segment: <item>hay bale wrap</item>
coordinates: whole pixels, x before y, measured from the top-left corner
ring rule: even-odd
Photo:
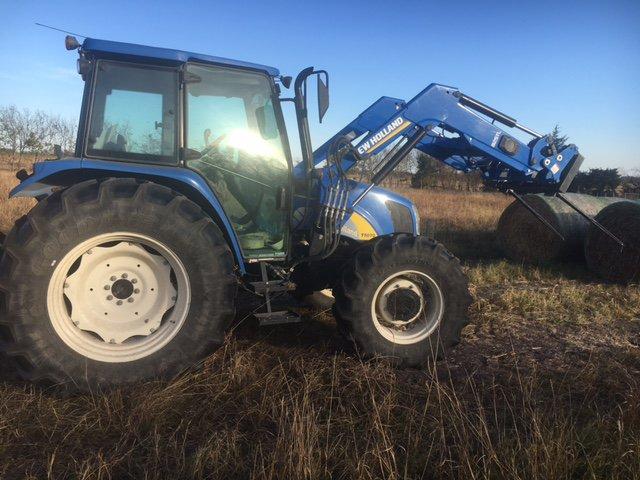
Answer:
[[[546,263],[554,261],[579,258],[583,256],[585,238],[590,225],[588,221],[557,197],[546,196],[541,194],[529,194],[524,196],[524,200],[563,235],[565,239],[564,242],[516,200],[506,208],[499,220],[497,232],[503,251],[507,257],[515,261],[530,263]],[[595,197],[581,194],[565,194],[569,200],[590,216],[595,216],[605,207],[621,200],[616,198]]]
[[[585,255],[588,267],[594,272],[606,280],[619,283],[628,283],[640,280],[640,202],[630,201],[624,201],[606,207],[596,216],[596,220],[609,230],[625,244],[625,249],[621,252],[619,246],[609,237],[594,226],[590,227],[586,237],[585,246]]]

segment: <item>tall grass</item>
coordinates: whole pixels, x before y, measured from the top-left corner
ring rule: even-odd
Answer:
[[[465,329],[461,345],[446,359],[419,370],[397,370],[382,362],[365,361],[339,337],[329,311],[307,312],[305,324],[259,329],[244,307],[225,346],[207,359],[202,368],[166,382],[149,382],[112,391],[73,395],[33,387],[15,379],[10,368],[0,364],[0,477],[107,479],[135,478],[398,479],[509,479],[640,478],[640,293],[636,285],[626,288],[597,283],[578,265],[530,268],[500,260],[492,230],[508,199],[499,195],[408,191],[435,234],[465,259],[475,300],[471,308],[472,324]],[[8,226],[30,203],[12,204],[0,203],[1,225]],[[1,187],[5,193],[11,183],[7,176]]]
[[[373,479],[428,478],[494,478],[529,479],[582,478],[637,478],[640,470],[640,399],[636,382],[612,407],[604,407],[596,385],[575,385],[575,392],[570,382],[550,383],[541,373],[523,373],[515,364],[511,378],[498,380],[472,371],[460,379],[444,365],[424,371],[396,371],[382,363],[364,363],[355,355],[313,350],[313,355],[293,353],[276,358],[259,343],[238,342],[230,339],[225,348],[210,359],[204,370],[177,379],[168,384],[150,383],[126,390],[67,398],[20,385],[4,385],[0,402],[2,471],[8,479],[30,474],[33,478],[192,478],[352,478]]]
[[[422,226],[423,233],[434,236],[442,242],[458,256],[466,258],[496,258],[500,256],[500,250],[495,235],[495,230],[500,214],[512,200],[502,193],[487,193],[447,191],[438,190],[434,191],[410,189],[403,189],[398,191],[412,200],[422,214],[423,219]]]
[[[8,196],[11,189],[19,183],[15,176],[14,172],[4,171],[0,170],[0,232],[5,233],[13,226],[13,221],[28,211],[35,202],[31,199],[25,198],[17,198],[9,201]]]

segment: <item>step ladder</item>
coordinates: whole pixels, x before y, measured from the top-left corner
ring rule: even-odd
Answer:
[[[252,314],[258,321],[260,326],[266,326],[295,323],[299,323],[303,320],[297,313],[286,310],[273,311],[272,306],[272,302],[271,293],[291,291],[296,287],[287,280],[269,280],[265,262],[260,262],[260,267],[262,280],[258,282],[251,282],[250,284],[253,290],[256,294],[263,295],[265,299],[266,312]]]

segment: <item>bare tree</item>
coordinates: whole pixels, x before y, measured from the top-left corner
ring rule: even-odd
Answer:
[[[56,144],[61,146],[63,152],[69,155],[73,153],[75,149],[77,125],[74,121],[58,116],[52,116],[50,119],[50,134],[54,145]]]
[[[26,109],[20,110],[14,106],[0,107],[0,147],[4,152],[8,168],[15,170],[27,154],[31,159],[36,159],[40,156],[53,154],[53,146],[57,144],[61,146],[63,151],[68,154],[74,151],[76,126],[75,122],[57,115],[51,115],[39,110],[33,111]]]
[[[18,139],[18,132],[20,121],[20,113],[15,106],[0,107],[0,147],[9,153],[9,158],[7,159],[9,163],[9,167],[12,168],[15,162],[19,144]]]

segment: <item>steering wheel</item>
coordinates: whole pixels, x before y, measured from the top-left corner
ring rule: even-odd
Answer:
[[[232,147],[227,147],[230,151],[226,153],[222,153],[219,148],[219,143],[205,148],[201,153],[202,160],[206,157],[210,158],[212,162],[205,162],[212,166],[220,171],[229,191],[235,199],[247,213],[242,218],[232,218],[233,222],[244,226],[253,221],[254,225],[258,225],[258,216],[259,210],[264,198],[264,186],[259,184],[255,185],[251,185],[252,190],[256,185],[259,189],[259,196],[255,202],[249,202],[246,194],[247,186],[242,184],[241,179],[245,182],[251,182],[250,176],[235,172],[236,168],[228,168],[231,166],[225,165],[228,161],[229,156],[238,159],[237,167],[246,167],[247,163],[239,149]]]

